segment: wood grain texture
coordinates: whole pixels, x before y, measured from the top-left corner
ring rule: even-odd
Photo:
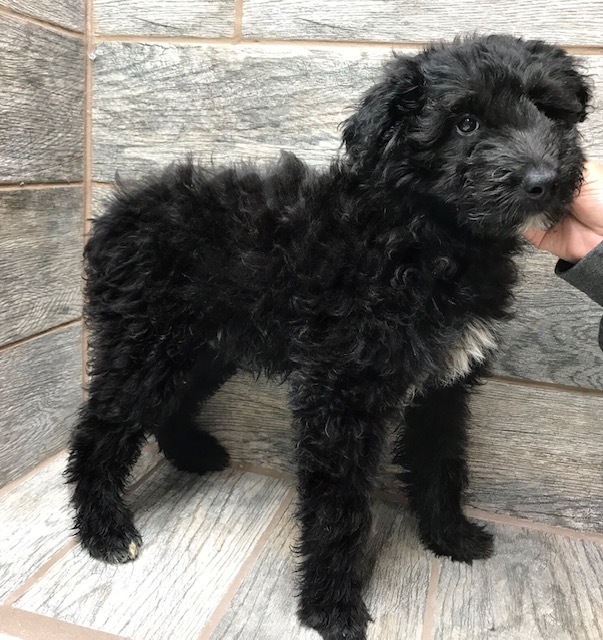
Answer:
[[[366,602],[375,622],[369,626],[368,640],[402,638],[409,640],[420,640],[424,613],[425,599],[430,572],[431,556],[420,548],[415,526],[402,508],[397,505],[380,503],[375,510],[374,534],[370,544],[369,554],[377,557],[369,589],[366,594]],[[298,529],[293,520],[294,509],[290,508],[283,516],[259,558],[239,589],[218,626],[211,636],[211,640],[231,640],[238,637],[248,640],[279,640],[284,637],[293,640],[318,640],[318,634],[299,625],[296,616],[296,593],[294,557],[292,549],[297,540]]]
[[[0,192],[0,305],[0,344],[14,341],[77,318],[81,316],[82,195],[82,188],[60,188]]]
[[[72,511],[69,502],[70,491],[65,482],[63,475],[66,463],[66,454],[64,454],[0,498],[0,601],[4,599],[21,584],[31,576],[65,544],[73,538],[72,519]],[[132,482],[136,481],[164,459],[154,446],[145,447],[132,475]]]
[[[603,389],[603,354],[598,344],[598,332],[603,309],[579,291],[554,274],[556,259],[552,255],[534,250],[528,251],[520,260],[522,275],[520,284],[516,291],[516,317],[502,328],[501,348],[496,357],[494,371],[498,374],[588,388]]]
[[[2,428],[0,432],[0,486],[25,473],[45,458],[55,453],[65,445],[69,428],[82,398],[81,385],[81,327],[78,323],[41,336],[0,352],[0,415],[2,419]]]
[[[274,160],[282,149],[292,150],[312,164],[326,164],[338,151],[340,143],[338,124],[348,116],[354,103],[379,75],[382,62],[392,54],[380,48],[343,47],[239,46],[152,44],[106,42],[96,47],[94,67],[94,180],[112,181],[117,170],[124,179],[139,176],[192,152],[205,161],[212,158],[218,163],[244,159]],[[603,116],[596,110],[582,128],[590,155],[603,160]],[[603,56],[588,56],[584,59],[597,91],[597,105],[603,84]]]
[[[603,547],[597,543],[568,538],[502,525],[488,525],[496,537],[495,556],[487,562],[476,562],[470,567],[445,560],[441,571],[435,613],[434,640],[565,640],[592,640],[603,637],[603,590],[600,577],[603,564]]]
[[[70,29],[82,32],[84,29],[84,0],[0,0],[0,6],[4,6],[24,14],[38,18]]]
[[[117,170],[124,179],[139,176],[192,152],[201,159],[218,163],[244,159],[276,160],[281,149],[293,150],[313,164],[328,163],[340,146],[337,126],[350,112],[345,109],[355,101],[361,89],[368,85],[380,66],[384,52],[354,48],[311,48],[243,45],[235,47],[124,43],[109,42],[98,45],[94,65],[94,180],[112,181]]]
[[[176,629],[179,640],[195,640],[204,624],[224,595],[245,559],[279,507],[289,487],[287,482],[267,477],[229,472],[200,477],[180,473],[166,465],[133,492],[132,506],[138,526],[145,540],[141,555],[135,562],[120,566],[109,566],[93,560],[79,548],[69,553],[15,603],[17,607],[74,623],[142,640],[162,640],[173,637]]]
[[[490,382],[477,393],[473,403],[473,428],[471,434],[469,504],[490,511],[508,514],[550,524],[603,532],[603,441],[601,437],[603,397],[496,382]]]
[[[243,32],[245,36],[287,38],[300,38],[423,42],[434,39],[451,38],[460,33],[507,32],[534,38],[541,38],[566,44],[603,44],[603,38],[599,26],[603,21],[603,6],[584,0],[573,0],[571,4],[572,20],[567,17],[568,5],[560,1],[537,0],[528,6],[512,0],[474,2],[470,0],[460,0],[452,4],[446,0],[418,0],[409,3],[402,0],[343,0],[336,2],[284,0],[245,0],[243,16]]]
[[[592,107],[585,123],[581,127],[585,148],[589,157],[603,162],[603,54],[599,55],[581,56],[580,58],[583,70],[590,78],[591,86],[594,93]],[[600,34],[603,30],[599,27]],[[601,6],[603,11],[603,3]]]
[[[603,398],[576,393],[490,381],[476,395],[472,403],[473,415],[469,458],[471,471],[469,504],[490,511],[509,514],[550,524],[603,532],[603,443],[600,436]],[[290,472],[294,472],[293,453],[294,449],[289,415],[285,405],[285,388],[254,381],[249,377],[238,376],[227,384],[206,406],[199,419],[201,424],[215,434],[237,460]],[[397,470],[386,453],[380,478],[380,486],[389,491],[401,491],[395,475]]]
[[[99,34],[179,35],[209,37],[232,37],[234,24],[234,0],[179,0],[94,0],[95,18],[95,31]]]
[[[44,28],[0,14],[0,47],[2,51],[0,62],[0,164],[0,182],[34,182],[78,180],[82,178],[83,158],[83,133],[84,45],[82,40],[62,35]]]
[[[102,215],[106,210],[111,200],[113,192],[113,186],[94,186],[92,190],[91,217],[92,220]]]

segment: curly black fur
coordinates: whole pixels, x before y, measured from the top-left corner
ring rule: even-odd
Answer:
[[[516,276],[513,255],[520,249],[520,229],[536,220],[549,226],[561,217],[580,185],[583,161],[576,124],[584,119],[590,95],[575,59],[554,46],[505,36],[490,36],[434,46],[413,57],[394,57],[343,128],[344,154],[325,171],[315,171],[289,153],[265,169],[245,165],[217,170],[181,163],[135,187],[120,189],[107,214],[98,220],[86,249],[86,316],[90,333],[90,394],[74,432],[67,477],[75,486],[76,525],[82,542],[93,556],[116,563],[135,558],[141,540],[121,495],[146,433],[155,434],[163,451],[179,468],[200,473],[225,468],[229,455],[215,439],[194,426],[196,411],[235,371],[243,369],[287,380],[295,429],[300,498],[301,620],[330,639],[364,639],[369,615],[361,597],[363,552],[371,524],[370,502],[388,420],[405,410],[405,427],[400,432],[397,455],[423,542],[437,554],[468,562],[491,555],[492,536],[463,516],[460,499],[468,478],[465,459],[467,400],[496,344],[497,323],[506,318]]]

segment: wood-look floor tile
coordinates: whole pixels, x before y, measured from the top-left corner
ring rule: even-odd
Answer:
[[[366,595],[366,602],[375,621],[369,628],[369,638],[373,640],[398,639],[420,639],[431,561],[431,557],[420,548],[414,525],[409,521],[403,508],[397,505],[380,504],[376,510],[375,530],[370,549],[377,554],[370,586]],[[296,540],[297,528],[293,520],[293,506],[283,516],[270,540],[251,571],[237,592],[220,622],[211,635],[211,640],[232,640],[239,637],[248,640],[314,640],[320,638],[315,632],[300,627],[296,617],[294,556],[291,549]]]
[[[600,577],[603,564],[603,546],[597,543],[504,525],[488,526],[496,535],[496,553],[492,560],[476,562],[470,567],[447,561],[443,562],[435,611],[434,640],[570,640],[595,640],[603,638],[603,582]]]
[[[133,492],[132,507],[145,544],[136,562],[121,566],[107,565],[92,559],[80,548],[74,549],[61,560],[37,583],[15,603],[17,607],[74,623],[142,640],[194,639],[219,602],[281,503],[290,485],[287,481],[230,471],[201,477],[180,473],[166,465]]]
[[[65,484],[63,473],[66,461],[66,454],[58,457],[22,483],[17,485],[0,499],[0,601],[4,599],[22,583],[35,573],[57,551],[72,538],[72,513],[69,503],[69,489]],[[144,450],[133,475],[134,480],[154,467],[159,459],[156,447],[150,446]]]

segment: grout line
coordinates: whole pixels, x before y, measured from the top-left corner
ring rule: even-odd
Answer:
[[[172,36],[167,35],[101,34],[95,34],[94,38],[96,42],[126,42],[145,43],[204,44],[220,44],[227,45],[238,44],[280,46],[293,46],[310,47],[315,46],[336,48],[341,47],[390,49],[413,49],[422,48],[430,44],[430,40],[412,41],[351,40],[343,39],[338,40],[303,38],[274,38],[243,36],[241,32],[242,24],[243,0],[236,0],[235,11],[234,37]],[[603,47],[599,45],[565,45],[561,43],[561,47],[570,53],[578,55],[603,55]],[[437,38],[431,42],[440,42]]]
[[[241,42],[243,38],[242,29],[243,22],[244,0],[235,0],[234,7],[234,15],[233,34],[233,38],[235,43]]]
[[[66,555],[78,545],[77,541],[72,538],[51,555],[46,562],[39,566],[37,570],[30,575],[13,590],[5,599],[3,604],[12,606],[41,578],[57,563]]]
[[[5,606],[0,608],[0,632],[9,634],[22,640],[120,640],[123,636],[117,636],[110,633],[73,624],[63,620],[20,609]]]
[[[279,522],[295,497],[295,489],[289,489],[285,495],[278,509],[262,534],[258,539],[252,550],[244,562],[239,571],[231,583],[228,590],[214,610],[199,635],[197,640],[208,640],[227,611],[241,585],[256,562],[267,542],[275,530]]]
[[[0,6],[0,15],[6,15],[47,29],[64,35],[78,39],[82,39],[84,36],[83,32],[56,24],[52,22],[3,6]]]
[[[485,380],[489,380],[519,386],[523,386],[548,390],[552,390],[568,392],[597,397],[603,397],[603,390],[586,388],[558,383],[554,383],[513,377],[509,376],[494,375],[489,377]]]
[[[466,506],[463,510],[466,515],[488,522],[507,525],[519,528],[524,528],[560,536],[590,541],[603,544],[603,533],[587,531],[582,531],[568,527],[543,523],[507,514],[499,514],[487,511],[474,507]],[[383,500],[404,506],[408,506],[408,501],[405,494],[385,491],[378,491],[376,495]]]
[[[231,465],[233,469],[253,473],[259,475],[280,479],[291,480],[295,480],[295,473],[283,471],[279,469],[265,467],[241,460],[234,460]]]
[[[81,316],[65,322],[35,334],[4,344],[0,346],[0,353],[4,352],[17,347],[41,337],[75,325],[81,321]]]
[[[91,229],[92,207],[92,120],[93,66],[94,48],[93,37],[94,31],[93,0],[85,0],[85,48],[84,105],[84,127],[83,136],[84,140],[83,199],[82,250],[85,245]],[[85,400],[86,394],[86,386],[89,381],[88,370],[88,344],[89,338],[86,325],[82,322],[82,392]]]
[[[0,499],[4,498],[9,493],[22,484],[51,464],[66,453],[67,449],[65,447],[56,453],[44,459],[31,469],[31,470],[11,481],[7,484],[0,488]]]
[[[489,522],[504,524],[516,527],[530,529],[564,537],[586,540],[603,544],[603,532],[582,531],[564,526],[552,525],[506,514],[499,514],[467,506],[464,510],[467,515]],[[295,480],[295,474],[277,469],[265,467],[243,461],[234,460],[232,464],[233,469],[285,480]],[[408,500],[404,494],[386,490],[377,490],[374,495],[379,499],[404,506],[408,506]]]
[[[148,34],[144,35],[130,34],[97,34],[93,34],[93,43],[98,44],[108,42],[117,42],[147,44],[206,44],[231,45],[237,41],[234,36],[215,37],[189,36],[176,35],[172,36],[162,34],[160,35]]]
[[[498,514],[471,507],[465,507],[464,512],[470,516],[488,522],[513,526],[519,528],[523,528],[568,538],[583,540],[603,544],[603,533],[576,530],[569,527],[548,524],[520,518],[515,516],[504,514]]]
[[[429,581],[425,599],[425,606],[422,629],[421,640],[431,640],[433,636],[433,630],[435,619],[435,611],[439,580],[441,569],[441,562],[438,558],[434,558],[431,563]]]
[[[40,190],[82,187],[84,186],[83,181],[75,181],[71,182],[67,181],[65,182],[33,183],[18,182],[14,183],[4,183],[0,184],[0,191]]]

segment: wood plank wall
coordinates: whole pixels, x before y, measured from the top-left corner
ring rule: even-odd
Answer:
[[[0,406],[0,485],[14,479],[66,445],[67,431],[81,398],[81,261],[83,222],[83,124],[84,72],[83,2],[71,0],[47,1],[13,0],[0,3]]]
[[[506,32],[553,41],[581,56],[596,88],[595,107],[601,106],[603,91],[603,3],[584,0],[522,2],[518,0],[403,1],[399,0],[197,0],[88,0],[92,13],[90,47],[92,86],[90,179],[85,182],[86,211],[98,216],[116,171],[125,179],[139,177],[192,150],[203,160],[274,159],[281,148],[292,150],[313,164],[325,164],[339,149],[338,123],[346,117],[359,95],[368,87],[392,49],[412,52],[428,41],[470,32]],[[603,405],[603,359],[596,338],[601,309],[553,275],[554,258],[531,250],[523,259],[523,280],[518,292],[517,317],[507,328],[494,379],[481,390],[474,404],[471,504],[488,509],[585,529],[603,530],[603,426],[600,416]],[[283,390],[242,377],[231,382],[213,401],[201,420],[228,442],[236,457],[263,466],[291,469],[291,445]],[[603,111],[596,108],[582,129],[590,156],[603,160]],[[16,331],[22,324],[15,313],[4,331]],[[385,488],[395,487],[391,468],[382,476]],[[18,12],[28,0],[4,2]]]

